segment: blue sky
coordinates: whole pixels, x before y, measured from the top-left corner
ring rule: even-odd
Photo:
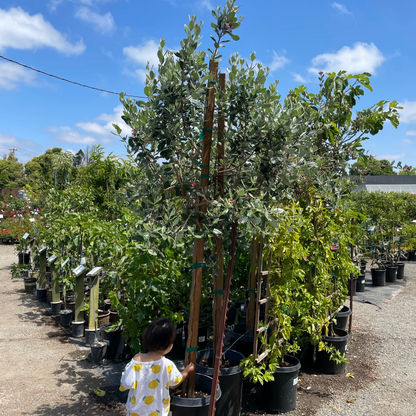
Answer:
[[[414,24],[416,0],[345,0],[341,1],[279,0],[239,0],[240,13],[245,18],[237,32],[241,41],[228,43],[221,66],[226,69],[228,55],[237,52],[247,59],[254,50],[259,61],[271,68],[270,81],[279,80],[281,96],[302,83],[312,92],[318,89],[317,70],[336,71],[343,69],[352,73],[371,72],[373,91],[360,100],[359,108],[367,107],[381,100],[397,100],[404,108],[401,112],[401,124],[397,130],[388,126],[378,135],[365,142],[364,147],[376,157],[416,165],[416,32]],[[0,5],[0,55],[57,76],[105,90],[143,96],[144,78],[146,62],[157,64],[156,52],[160,38],[165,38],[167,48],[177,49],[184,34],[183,25],[188,22],[188,15],[196,15],[204,24],[202,49],[211,47],[210,35],[211,9],[223,3],[210,0],[1,0]],[[0,59],[0,156],[15,147],[20,161],[25,162],[54,146],[75,152],[100,143],[105,150],[121,156],[125,154],[124,145],[111,132],[113,122],[121,124],[121,107],[117,95],[87,89],[52,78]]]

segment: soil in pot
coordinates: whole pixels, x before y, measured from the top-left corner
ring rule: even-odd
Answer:
[[[372,285],[375,286],[385,286],[386,280],[386,270],[384,269],[371,269],[372,279]]]
[[[196,373],[195,378],[195,387],[198,392],[200,397],[191,398],[181,397],[180,395],[180,391],[171,391],[171,402],[170,409],[172,413],[172,416],[208,416],[212,383],[212,378],[206,375]],[[215,397],[217,401],[221,396],[221,390],[219,386]]]
[[[348,318],[352,313],[351,309],[347,306],[344,305],[340,311],[336,314],[335,318],[337,322],[335,326],[335,328],[342,329],[340,330],[345,330],[347,324]]]
[[[220,367],[219,382],[222,394],[220,399],[216,402],[216,416],[239,416],[241,412],[243,383],[243,370],[239,368],[240,361],[244,358],[243,354],[236,351],[228,350],[223,355],[223,359]],[[198,351],[196,369],[197,373],[208,375],[212,377],[214,371],[213,364],[214,351],[210,349]]]
[[[285,413],[295,409],[296,405],[298,374],[301,365],[298,359],[287,354],[284,359],[285,360],[281,367],[279,367],[273,375],[274,381],[265,382],[263,386],[261,386],[261,401],[263,406],[268,412],[277,413]]]
[[[356,291],[359,292],[364,292],[365,290],[365,274],[362,274],[358,275],[356,286]]]
[[[387,266],[386,269],[386,282],[388,282],[392,283],[396,282],[397,276],[398,266]]]
[[[330,354],[323,350],[316,352],[316,368],[320,371],[326,374],[339,374],[345,372],[345,362],[339,363],[330,360]],[[345,353],[347,349],[347,343],[349,336],[348,332],[341,329],[336,328],[332,331],[335,332],[330,336],[323,336],[322,341],[326,342],[330,345],[334,346],[341,353]]]
[[[99,309],[98,312],[98,326],[99,328],[104,325],[109,323],[110,321],[110,312],[109,310],[105,311]]]

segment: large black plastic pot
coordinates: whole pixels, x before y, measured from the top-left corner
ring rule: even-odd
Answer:
[[[348,318],[352,313],[351,309],[349,307],[344,305],[340,311],[339,311],[335,317],[337,322],[335,326],[335,328],[343,330],[345,330],[347,324]]]
[[[219,382],[221,390],[221,397],[217,402],[215,416],[240,416],[242,401],[243,379],[243,370],[239,368],[239,363],[244,358],[243,354],[232,350],[225,351],[225,360],[229,361],[232,365],[230,368],[221,368],[219,378]],[[213,349],[208,349],[197,352],[197,358],[196,373],[205,374],[212,377],[215,368],[205,366],[200,364],[202,360],[212,363],[214,355]]]
[[[245,335],[246,331],[246,326],[245,322],[240,324],[236,324],[228,333],[231,343],[231,348],[247,357],[253,353],[253,349],[254,337],[249,335]]]
[[[365,274],[360,274],[357,279],[356,286],[356,291],[359,292],[364,292],[365,290]]]
[[[404,270],[405,264],[403,263],[397,263],[398,268],[397,275],[397,279],[402,280],[400,279],[404,279]]]
[[[91,360],[93,363],[98,365],[102,363],[106,356],[107,346],[108,345],[104,342],[93,342],[91,345]]]
[[[416,252],[414,251],[410,252],[408,254],[409,261],[416,261]]]
[[[171,400],[170,409],[172,413],[172,416],[208,416],[210,400],[211,396],[210,396],[213,379],[211,377],[201,374],[195,374],[195,389],[208,395],[204,397],[198,398],[185,398],[178,396],[171,396]],[[219,385],[216,395],[217,402],[221,396],[221,389]]]
[[[101,335],[103,341],[107,343],[107,359],[119,359],[123,357],[125,344],[121,329],[108,330],[111,324],[105,324],[100,327]]]
[[[372,285],[375,286],[385,286],[386,280],[386,270],[384,269],[371,269],[372,279]]]
[[[30,260],[30,253],[18,253],[18,263],[21,264],[29,264]]]
[[[396,282],[397,276],[398,266],[387,266],[386,269],[386,282],[388,282],[392,283]]]
[[[353,282],[353,296],[357,295],[356,294],[357,281],[357,277],[354,277],[352,278]],[[348,279],[348,296],[351,296],[351,279]]]
[[[323,350],[316,352],[316,368],[322,372],[326,374],[339,374],[345,372],[345,362],[339,363],[330,360],[330,354]],[[322,341],[326,342],[330,345],[335,347],[341,353],[345,353],[347,349],[347,343],[349,336],[348,332],[344,330],[336,328],[334,330],[336,336],[323,336]]]
[[[273,375],[274,381],[265,382],[261,388],[261,399],[262,405],[268,412],[277,413],[285,413],[295,409],[296,405],[298,374],[301,365],[298,359],[289,355],[285,355],[285,361],[292,366],[283,367],[279,367]]]
[[[25,292],[30,293],[35,293],[37,280],[36,278],[28,278],[24,279],[24,288]]]
[[[72,320],[72,310],[68,309],[61,309],[59,312],[61,326],[68,326],[71,324]]]

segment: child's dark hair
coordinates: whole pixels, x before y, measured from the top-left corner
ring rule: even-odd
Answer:
[[[168,347],[174,343],[176,336],[176,328],[169,319],[165,318],[158,318],[151,322],[147,328],[143,336],[143,345],[149,352],[156,351],[165,351]]]

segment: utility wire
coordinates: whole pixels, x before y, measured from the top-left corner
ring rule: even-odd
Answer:
[[[42,71],[29,66],[23,64],[0,55],[0,58],[23,67],[54,78],[70,83],[87,88],[112,94],[119,95],[121,94],[119,93],[102,89],[90,86],[73,81]],[[125,94],[125,96],[130,97],[139,98],[143,98],[147,99],[149,97],[133,95]]]

